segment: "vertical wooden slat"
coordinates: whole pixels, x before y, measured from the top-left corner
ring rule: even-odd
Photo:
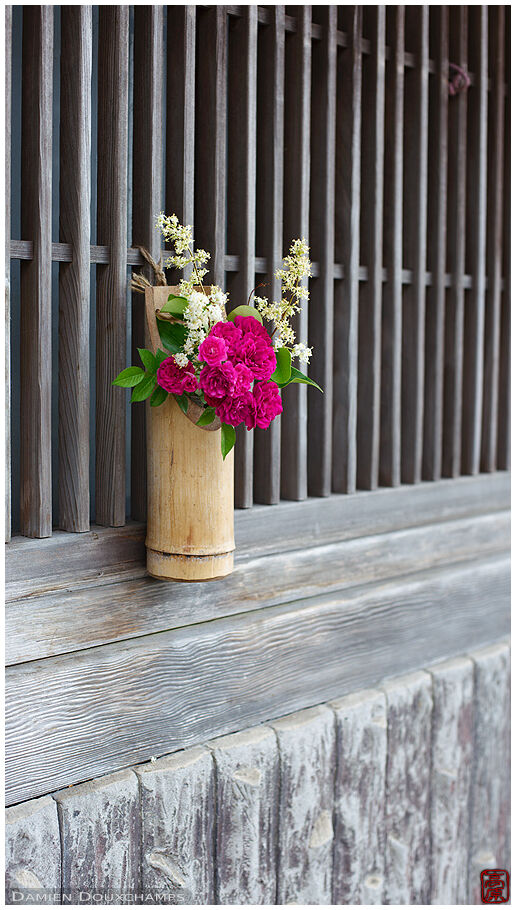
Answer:
[[[336,733],[335,832],[333,872],[333,904],[378,904],[383,902],[383,876],[385,845],[384,814],[387,731],[385,695],[379,691],[363,689],[332,704],[336,717]]]
[[[271,11],[272,21],[259,38],[257,120],[259,127],[257,131],[257,249],[265,255],[267,261],[266,288],[257,292],[273,300],[280,300],[281,287],[274,275],[281,262],[283,251],[283,154],[284,130],[285,52],[285,6],[275,5]],[[278,502],[280,497],[280,469],[281,417],[277,417],[266,431],[258,429],[254,432],[254,498],[257,503],[273,504]]]
[[[21,215],[22,237],[33,241],[33,260],[21,263],[21,337],[20,341],[21,407],[20,445],[21,475],[20,525],[22,533],[30,537],[46,537],[52,534],[51,469],[51,390],[52,370],[51,347],[52,297],[52,100],[53,78],[53,9],[50,5],[23,9],[22,150],[22,211]]]
[[[162,206],[162,138],[163,120],[162,116],[163,62],[163,6],[136,6],[134,16],[134,85],[132,246],[144,246],[155,260],[159,259],[161,244],[161,236],[155,225],[157,216]],[[132,409],[131,420],[131,514],[134,519],[143,521],[146,517],[146,406],[138,405]],[[132,363],[139,363],[137,347],[144,347],[144,299],[142,294],[134,294],[132,306]]]
[[[354,492],[356,487],[358,347],[358,329],[360,225],[361,143],[362,89],[362,37],[363,9],[359,6],[340,8],[342,23],[349,36],[349,47],[339,53],[337,64],[337,105],[335,190],[336,200],[335,223],[335,259],[346,264],[345,277],[336,283],[334,304],[333,411],[333,458],[332,485],[335,492]]]
[[[391,57],[386,69],[385,119],[389,126],[386,131],[385,164],[384,258],[387,271],[387,281],[384,287],[382,311],[382,363],[379,479],[382,485],[397,486],[400,482],[401,431],[402,311],[402,281],[403,173],[404,59],[405,37],[405,7],[399,6],[391,9],[387,15],[387,39],[391,49]]]
[[[332,483],[333,362],[334,278],[335,244],[335,182],[336,118],[337,6],[331,5],[324,9],[322,40],[314,45],[312,64],[311,176],[310,185],[310,233],[312,258],[319,263],[319,276],[311,282],[311,297],[309,311],[309,339],[314,351],[310,366],[310,375],[324,390],[324,396],[312,388],[308,392],[308,490],[311,495],[330,496]]]
[[[195,153],[196,173],[203,176],[195,182],[195,217],[197,246],[211,252],[210,270],[206,280],[223,288],[225,283],[226,225],[226,136],[227,114],[227,59],[228,27],[226,6],[218,6],[214,8],[200,10],[197,24],[198,36],[198,62],[196,94],[197,126],[195,140]]]
[[[414,483],[421,480],[423,440],[424,370],[425,345],[424,341],[426,284],[427,189],[429,11],[427,6],[407,8],[406,28],[407,44],[416,54],[416,66],[406,74],[406,92],[404,190],[404,265],[412,271],[412,280],[405,290],[403,305],[402,402],[401,475],[403,482]]]
[[[362,173],[361,262],[368,267],[368,279],[360,289],[359,313],[358,356],[357,473],[357,484],[359,488],[376,489],[378,482],[379,462],[380,413],[381,323],[383,218],[385,50],[385,7],[368,7],[364,12],[364,19],[368,18],[370,26],[371,54],[364,64],[364,79],[363,96],[367,101],[362,112]]]
[[[272,725],[276,732],[280,759],[280,781],[278,843],[278,880],[276,904],[330,904],[332,898],[333,811],[335,776],[335,716],[325,704],[275,721]]]
[[[500,5],[491,9],[490,50],[489,54],[492,88],[489,99],[487,197],[489,201],[487,231],[487,273],[488,283],[486,295],[484,380],[483,397],[481,466],[482,471],[495,471],[497,462],[498,398],[498,385],[500,354],[500,331],[503,240],[504,151],[505,101],[504,85],[505,77],[505,7]]]
[[[61,529],[71,531],[88,531],[90,516],[89,475],[89,424],[90,394],[89,388],[90,296],[90,196],[92,28],[92,9],[86,6],[63,6],[61,15],[60,213],[60,241],[72,246],[72,262],[61,264],[59,278],[59,522]]]
[[[436,665],[432,669],[434,711],[432,725],[431,793],[431,903],[452,905],[467,903],[468,886],[467,874],[470,826],[469,811],[469,797],[473,757],[473,665],[471,659],[462,657]]]
[[[442,470],[445,477],[459,476],[461,461],[462,384],[464,299],[466,184],[467,124],[467,92],[463,91],[449,99],[449,154],[447,196],[448,206],[447,251],[448,268],[451,273],[451,287],[447,296],[445,319],[445,353],[443,415],[443,451]],[[468,36],[467,31],[467,7],[450,7],[450,61],[467,71]]]
[[[311,6],[292,7],[297,16],[297,31],[287,38],[286,57],[284,194],[284,220],[283,241],[285,249],[289,247],[292,240],[299,237],[309,240],[310,139],[311,44],[312,18]],[[304,500],[307,494],[307,387],[301,384],[293,384],[283,391],[283,410],[281,428],[281,497],[290,500]],[[304,302],[294,324],[298,342],[307,343],[307,306]]]
[[[168,6],[167,11],[167,92],[166,96],[167,118],[166,157],[166,210],[168,214],[176,213],[182,223],[194,226],[195,104],[195,64],[196,10],[194,6]]]
[[[278,796],[279,792],[279,765],[278,746],[274,732],[268,727],[256,727],[243,732],[219,738],[209,743],[214,758],[216,787],[216,853],[214,861],[216,872],[216,903],[222,905],[241,903],[256,905],[273,905],[276,897]]]
[[[488,6],[470,7],[471,37],[471,67],[475,74],[475,84],[470,90],[467,184],[467,208],[466,269],[472,277],[472,289],[467,294],[464,318],[464,361],[462,431],[463,436],[462,459],[462,473],[477,474],[480,468],[483,378],[485,295],[486,287],[487,143],[488,61]]]
[[[424,672],[418,672],[387,682],[384,688],[387,702],[387,745],[385,819],[385,904],[428,904],[431,886],[429,857],[430,837],[430,799],[432,692],[430,675]]]
[[[96,522],[101,525],[120,526],[125,523],[125,424],[126,397],[112,383],[113,378],[126,366],[127,255],[127,196],[129,7],[102,6],[99,10],[99,70],[97,212],[97,244],[108,246],[110,262],[97,268],[96,394]]]
[[[230,298],[229,309],[245,304],[255,283],[256,164],[256,133],[257,47],[258,29],[257,6],[246,6],[242,17],[238,17],[231,23],[230,32],[228,98],[228,106],[230,113],[228,124],[228,215],[227,246],[229,251],[239,255],[239,269],[229,283]],[[253,502],[253,434],[242,425],[237,430],[237,440],[235,454],[235,507],[250,508]]]
[[[506,68],[505,81],[508,89],[505,101],[505,153],[504,160],[503,265],[504,285],[501,306],[500,357],[499,380],[499,407],[497,451],[497,468],[503,470],[510,469],[511,407],[510,385],[511,381],[510,348],[511,320],[511,201],[510,197],[511,175],[511,98],[510,87],[511,83],[510,26],[510,7],[506,12],[505,51]]]
[[[425,480],[437,480],[441,477],[442,465],[444,354],[444,340],[446,257],[448,139],[449,11],[446,6],[432,8],[430,15],[432,53],[435,58],[435,73],[430,84],[429,107],[429,146],[428,179],[428,262],[432,277],[432,283],[428,290],[425,326],[425,391],[422,474]]]
[[[12,6],[6,6],[5,11],[5,164],[5,337],[4,341],[5,349],[5,466],[5,540],[9,542],[11,535],[11,393],[10,348],[10,249],[11,227],[11,68],[12,46]]]

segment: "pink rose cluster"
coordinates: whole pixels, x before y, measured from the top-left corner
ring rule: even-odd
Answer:
[[[181,395],[185,392],[194,392],[198,387],[195,371],[193,364],[190,362],[184,367],[178,366],[173,356],[169,357],[160,364],[157,370],[157,381],[159,385],[168,392],[177,395]]]
[[[207,404],[215,408],[215,412],[222,422],[236,427],[243,422],[249,430],[258,427],[265,429],[282,410],[282,403],[278,387],[270,378],[276,367],[276,358],[269,335],[260,323],[251,316],[245,317],[237,316],[233,322],[218,322],[199,348],[199,359],[204,363],[199,380]]]

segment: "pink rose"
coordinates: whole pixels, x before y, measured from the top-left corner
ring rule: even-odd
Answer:
[[[262,338],[266,341],[270,343],[270,337],[267,331],[259,321],[252,316],[243,317],[238,315],[235,319],[235,325],[241,330],[243,334],[251,334]]]
[[[206,362],[210,366],[214,366],[218,365],[227,359],[227,346],[225,340],[221,337],[210,333],[199,347],[199,360]]]
[[[225,399],[217,404],[216,409],[216,413],[222,422],[236,427],[244,421],[248,430],[255,427],[256,423],[256,403],[252,393],[247,391],[242,394],[234,397]]]
[[[196,390],[197,386],[197,381],[193,365],[190,361],[185,368],[179,367],[172,356],[164,360],[159,366],[157,370],[157,379],[158,385],[170,393],[180,395],[185,391],[192,392]]]
[[[242,337],[242,331],[232,322],[223,322],[219,322],[211,329],[210,336],[220,337],[225,341],[229,358],[231,356],[234,350],[235,346]]]
[[[234,366],[236,376],[234,394],[237,396],[249,391],[254,378],[252,371],[243,363],[236,363]]]
[[[237,343],[234,354],[235,359],[245,364],[252,372],[255,378],[261,380],[268,380],[276,368],[276,357],[270,339],[266,333],[266,338],[256,333],[249,332],[243,336],[242,340]]]
[[[235,370],[232,363],[227,361],[217,366],[211,366],[207,365],[202,368],[200,375],[200,385],[205,395],[206,401],[210,404],[215,403],[219,400],[233,395],[236,379]]]
[[[278,386],[273,382],[257,382],[254,387],[253,394],[256,405],[256,426],[265,430],[274,418],[282,412],[283,408]]]

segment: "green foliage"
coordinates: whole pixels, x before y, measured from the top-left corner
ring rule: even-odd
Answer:
[[[131,397],[131,403],[142,401],[149,397],[153,392],[156,386],[156,377],[154,372],[145,372],[142,379],[134,388]]]
[[[150,402],[151,407],[156,407],[160,405],[165,401],[168,396],[168,394],[166,390],[158,386],[153,393]]]
[[[236,439],[236,435],[235,428],[230,425],[223,423],[221,427],[221,449],[223,460],[224,460],[234,446]]]
[[[138,385],[144,376],[144,371],[139,367],[132,366],[123,370],[115,379],[112,384],[120,387],[129,388]]]
[[[167,302],[162,308],[160,312],[172,314],[178,316],[182,315],[188,304],[187,298],[180,296],[170,294]]]
[[[186,326],[176,323],[172,324],[163,320],[157,319],[157,324],[160,337],[164,347],[172,354],[178,353],[182,350],[185,340],[187,332]]]
[[[154,354],[150,351],[146,349],[142,349],[138,348],[138,352],[141,360],[144,366],[146,371],[151,372],[155,372],[157,368],[156,359]]]
[[[314,381],[292,366],[291,371],[291,376],[288,382],[279,387],[283,387],[293,382],[298,383],[306,384],[312,386],[317,389],[322,393],[324,393],[322,388]]]
[[[175,395],[176,400],[182,412],[186,415],[188,409],[189,399],[184,392],[181,396]]]
[[[211,407],[207,407],[203,412],[199,418],[197,422],[197,426],[201,427],[206,426],[213,422],[215,418],[215,408]]]
[[[247,317],[251,316],[262,324],[264,323],[260,314],[256,308],[246,305],[239,305],[229,313],[227,317],[228,321],[234,321],[237,316]]]
[[[276,350],[276,369],[270,379],[279,385],[278,386],[283,387],[290,381],[291,373],[291,353],[287,348],[283,347]]]

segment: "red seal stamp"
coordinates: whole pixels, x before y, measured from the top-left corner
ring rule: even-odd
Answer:
[[[507,870],[501,869],[487,869],[480,872],[481,888],[481,899],[483,903],[496,904],[507,903],[509,900],[509,874]]]

